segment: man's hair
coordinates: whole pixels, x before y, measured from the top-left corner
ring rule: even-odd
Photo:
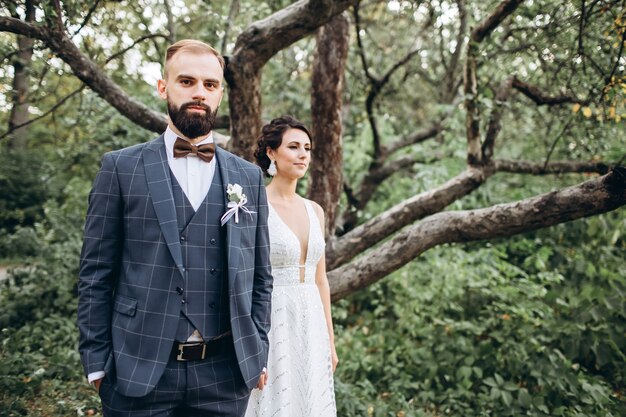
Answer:
[[[171,45],[167,48],[164,66],[164,76],[167,77],[167,65],[174,55],[180,52],[207,53],[215,55],[218,60],[221,67],[223,70],[225,67],[225,60],[215,48],[201,41],[190,39],[183,39]]]

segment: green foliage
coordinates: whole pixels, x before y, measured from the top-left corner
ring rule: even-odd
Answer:
[[[91,183],[76,178],[70,181],[64,189],[65,201],[61,206],[55,201],[50,201],[46,207],[46,221],[38,230],[38,234],[34,237],[37,247],[42,248],[40,256],[30,264],[20,266],[13,271],[9,279],[1,282],[0,302],[4,307],[0,313],[0,328],[17,328],[42,319],[52,314],[64,314],[67,318],[74,314],[76,303],[76,281],[78,273],[78,257],[82,240],[82,219],[86,210],[86,195]]]
[[[99,399],[91,387],[85,385],[77,349],[77,335],[75,323],[71,315],[55,313],[47,316],[16,329],[4,329],[2,333],[0,352],[0,415],[5,416],[39,415],[62,416],[75,416],[88,409],[99,407]]]
[[[624,261],[626,225],[624,210],[503,241],[435,248],[388,278],[339,303],[334,309],[340,364],[336,376],[339,416],[621,416],[626,408],[626,265]],[[16,265],[0,285],[0,416],[77,416],[99,408],[99,398],[85,382],[77,352],[75,320],[77,267],[87,194],[103,153],[155,137],[134,125],[86,88],[28,129],[26,149],[36,147],[43,163],[34,167],[31,158],[0,151],[0,260]],[[418,193],[434,188],[466,168],[465,112],[457,101],[446,98],[447,73],[456,44],[459,23],[456,2],[418,1],[360,2],[364,48],[370,74],[379,78],[414,48],[420,52],[393,74],[373,105],[382,147],[414,133],[443,116],[444,131],[433,140],[411,146],[390,158],[411,155],[419,162],[382,183],[367,208],[358,213],[359,223]],[[581,22],[581,1],[527,1],[482,44],[478,58],[478,99],[482,134],[495,103],[495,89],[511,74],[551,95],[566,93],[586,101],[597,116],[608,110],[602,96],[607,73],[624,69],[614,65],[619,12],[615,1],[597,1]],[[164,1],[100,2],[85,21],[94,2],[61,1],[68,32],[80,48],[134,99],[162,112],[165,104],[156,97],[154,82],[170,38],[195,37],[211,43],[227,55],[234,51],[236,37],[253,21],[290,5],[291,1],[241,2],[234,18],[228,18],[231,2],[170,1],[174,34],[166,23],[169,11]],[[496,141],[496,157],[535,161],[568,159],[615,162],[624,157],[624,124],[574,112],[570,106],[535,106],[524,94],[512,93],[502,120],[502,130]],[[311,36],[275,54],[263,69],[263,120],[287,113],[310,122],[310,82],[315,43]],[[364,104],[370,87],[353,34],[346,71],[343,116],[344,174],[348,184],[356,190],[373,159],[373,136]],[[468,209],[516,200],[586,180],[582,174],[542,178],[497,174],[473,194],[452,204],[448,209]],[[82,86],[69,67],[36,43],[29,95],[32,116],[41,114]],[[0,125],[8,126],[15,35],[0,33]],[[477,26],[501,1],[466,2],[468,28]],[[453,83],[453,96],[462,81],[463,53]],[[604,100],[611,103],[621,98],[610,88]],[[140,39],[127,53],[120,53]]]
[[[464,247],[443,247],[432,250],[391,277],[340,302],[334,311],[340,365],[337,372],[340,415],[403,416],[441,415],[466,416],[621,416],[626,406],[626,303],[623,295],[626,288],[626,267],[623,262],[625,221],[619,212],[515,238],[496,244],[474,244]],[[614,230],[616,238],[607,246],[605,230]]]
[[[43,216],[42,206],[48,197],[45,183],[42,177],[41,166],[33,163],[33,157],[22,153],[6,151],[0,154],[0,201],[0,230],[4,229],[8,232],[14,232],[18,226],[31,226],[37,221],[41,220]],[[0,251],[0,258],[8,256],[3,247]]]

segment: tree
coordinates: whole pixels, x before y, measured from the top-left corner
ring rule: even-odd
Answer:
[[[501,2],[393,1],[301,0],[281,8],[274,4],[265,7],[268,16],[250,23],[248,14],[237,14],[238,4],[217,5],[215,10],[188,1],[187,10],[174,11],[167,1],[163,4],[168,31],[151,32],[142,7],[93,1],[85,11],[79,2],[54,0],[39,3],[11,1],[0,10],[15,12],[0,17],[0,32],[30,41],[61,61],[82,84],[90,89],[134,123],[159,134],[165,127],[165,116],[124,91],[122,74],[129,74],[121,57],[130,51],[140,50],[148,61],[159,62],[166,43],[177,37],[198,36],[229,51],[227,34],[240,30],[231,53],[226,53],[229,115],[220,119],[220,127],[231,127],[228,147],[249,160],[263,120],[263,74],[279,55],[315,35],[316,44],[312,75],[300,79],[312,83],[311,122],[317,140],[316,156],[328,163],[311,171],[309,194],[321,203],[329,216],[327,259],[333,299],[338,299],[393,272],[428,249],[442,244],[504,237],[610,211],[626,205],[626,169],[620,166],[624,158],[608,138],[624,132],[619,111],[624,65],[624,1],[567,2],[507,0]],[[600,174],[584,182],[500,205],[468,210],[443,211],[500,174],[551,175],[571,173]],[[419,166],[436,167],[438,162],[459,159],[460,135],[464,135],[466,167],[442,184],[427,190],[419,190],[367,220],[361,214],[398,173],[415,172]],[[112,31],[97,33],[96,26],[114,25],[116,12],[140,22],[121,34]],[[98,44],[98,37],[114,39],[120,50],[112,54]],[[342,141],[359,136],[369,140],[342,153]],[[600,48],[589,48],[605,31],[613,42]],[[207,28],[207,20],[224,29],[224,40]],[[528,144],[545,140],[545,152]],[[109,62],[118,62],[115,70],[104,68]],[[349,13],[354,34],[348,38]],[[35,7],[38,13],[28,15],[27,7]],[[56,109],[61,101],[48,106],[51,113]],[[157,11],[162,5],[146,2]],[[536,159],[524,160],[519,157],[528,154]],[[508,155],[512,159],[496,158],[497,154]],[[201,24],[191,18],[205,17]],[[220,16],[230,16],[226,25]]]

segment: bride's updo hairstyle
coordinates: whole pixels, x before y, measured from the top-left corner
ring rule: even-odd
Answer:
[[[257,163],[261,168],[265,175],[268,176],[267,170],[271,162],[267,154],[267,147],[276,150],[281,145],[283,136],[286,131],[290,129],[298,129],[306,133],[312,144],[312,135],[303,123],[291,116],[286,115],[273,119],[270,123],[263,126],[261,134],[257,140],[257,148],[254,153]]]

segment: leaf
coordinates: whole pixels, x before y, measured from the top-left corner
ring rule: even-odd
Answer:
[[[519,390],[519,386],[512,382],[507,381],[504,385],[503,387],[505,390],[513,392]]]
[[[496,381],[499,386],[502,386],[504,384],[504,380],[503,379],[499,374],[495,373],[494,376]]]
[[[472,369],[471,367],[463,366],[459,368],[457,372],[457,378],[461,379],[462,378],[470,378],[472,373]]]
[[[513,399],[512,395],[509,392],[505,391],[501,391],[501,397],[506,406],[509,407],[511,406]]]
[[[525,389],[521,389],[518,396],[518,401],[521,406],[525,408],[526,408],[530,407],[532,403],[532,399],[527,390]]]
[[[488,377],[483,381],[484,383],[485,384],[491,387],[497,387],[497,383],[495,381],[492,377]]]

